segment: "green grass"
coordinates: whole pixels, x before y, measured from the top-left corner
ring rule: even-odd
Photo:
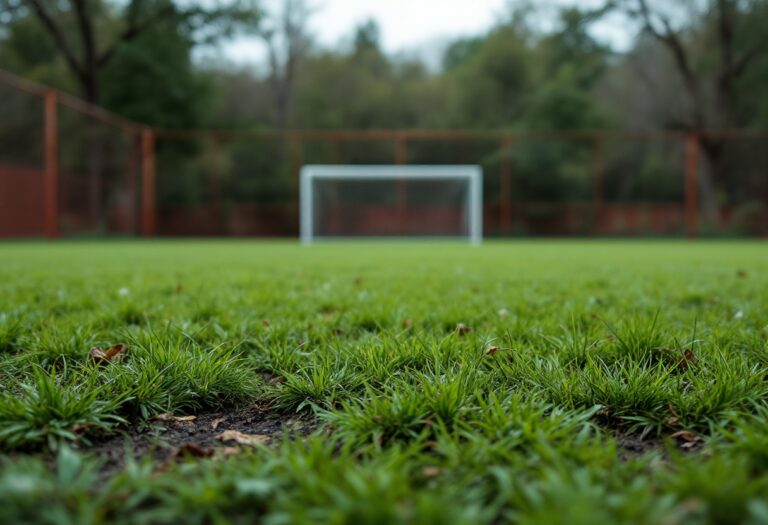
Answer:
[[[101,523],[553,523],[768,523],[768,245],[760,242],[593,241],[489,242],[478,248],[447,244],[341,244],[300,247],[290,242],[126,242],[5,243],[0,248],[0,522]],[[225,459],[195,459],[160,466],[147,456],[106,479],[92,445],[105,437],[145,426],[158,413],[197,414],[207,410],[228,411],[256,404],[287,420],[300,413],[319,422],[318,431],[306,438],[290,438]],[[89,349],[126,342],[128,353],[106,366],[91,362]],[[697,438],[693,452],[677,436]]]

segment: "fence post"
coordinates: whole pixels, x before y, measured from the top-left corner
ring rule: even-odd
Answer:
[[[297,219],[295,232],[300,230],[300,215],[301,211],[300,200],[300,177],[303,160],[304,151],[303,142],[303,136],[296,132],[289,135],[290,145],[291,167],[291,171],[294,199],[296,206],[295,218]]]
[[[511,230],[512,216],[511,207],[511,169],[510,160],[511,136],[505,135],[501,138],[500,145],[500,191],[499,228],[501,233],[507,233]]]
[[[684,188],[685,202],[686,229],[688,238],[696,238],[698,229],[698,169],[700,150],[700,136],[696,133],[692,132],[687,135],[686,142],[686,156],[685,189]]]
[[[141,161],[142,183],[142,231],[144,237],[153,237],[156,232],[156,173],[155,150],[155,132],[150,128],[144,128],[141,133]]]
[[[406,181],[402,179],[398,179],[397,184],[397,221],[403,235],[405,235],[405,230],[407,227],[407,196]],[[407,139],[402,136],[396,136],[395,143],[394,162],[398,165],[405,165],[407,162]]]
[[[221,151],[221,137],[215,134],[209,137],[211,152],[211,170],[208,175],[208,179],[210,198],[210,205],[213,216],[212,221],[214,228],[213,233],[216,235],[223,235],[225,230],[224,227],[224,208],[222,198],[222,165],[223,159]]]
[[[593,211],[594,217],[593,230],[593,234],[597,234],[601,231],[604,203],[604,143],[602,135],[595,135],[593,143]]]
[[[394,158],[397,165],[403,165],[407,163],[407,138],[400,136],[395,140],[395,154]]]
[[[133,235],[137,233],[138,224],[137,223],[138,200],[137,185],[137,152],[139,135],[132,130],[128,132],[128,150],[126,160],[126,190],[128,195],[129,207],[128,214],[129,212],[128,220],[129,234]]]
[[[330,138],[328,141],[330,152],[330,164],[341,164],[341,156],[339,138]]]
[[[56,91],[48,90],[44,97],[44,200],[45,228],[46,236],[50,239],[58,238],[60,234],[59,221],[59,183],[58,160],[58,97]]]

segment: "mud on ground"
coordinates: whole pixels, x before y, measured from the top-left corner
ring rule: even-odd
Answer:
[[[320,427],[319,421],[313,415],[288,414],[276,412],[258,404],[234,409],[202,412],[194,416],[177,417],[166,414],[155,418],[144,425],[128,428],[119,433],[94,443],[89,447],[84,447],[84,451],[94,454],[102,461],[102,475],[106,477],[119,473],[130,459],[140,460],[149,457],[159,464],[187,457],[209,457],[235,454],[252,444],[268,444],[280,439],[306,436]]]

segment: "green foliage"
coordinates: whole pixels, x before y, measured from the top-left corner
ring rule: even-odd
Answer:
[[[113,111],[136,121],[162,128],[179,129],[199,127],[205,113],[209,98],[210,88],[205,76],[193,66],[191,56],[193,41],[178,24],[168,22],[154,26],[134,40],[120,47],[101,75],[103,84],[101,104]]]
[[[65,380],[55,374],[35,369],[31,382],[18,384],[18,392],[2,394],[0,398],[0,447],[7,449],[36,446],[44,443],[54,449],[59,441],[78,441],[84,434],[108,430],[124,420],[115,414],[127,397],[123,392],[107,396],[103,395],[109,388],[98,384],[97,378],[91,374],[72,372],[73,376]]]

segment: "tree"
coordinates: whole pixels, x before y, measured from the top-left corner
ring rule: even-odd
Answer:
[[[639,21],[644,32],[668,50],[687,96],[689,112],[687,120],[671,123],[672,127],[689,131],[708,130],[722,130],[743,125],[745,120],[739,99],[738,84],[755,66],[768,57],[768,36],[763,25],[768,5],[764,0],[702,0],[698,2],[653,2],[649,0],[620,0],[619,5],[630,15]],[[717,199],[715,193],[715,181],[725,172],[726,144],[720,137],[706,135],[700,140],[709,168],[701,172],[699,180],[703,206],[708,218],[714,219],[717,212]]]
[[[275,124],[284,130],[288,125],[296,80],[296,74],[300,63],[308,52],[311,46],[307,25],[312,12],[304,0],[284,0],[281,12],[268,18],[260,32],[261,36],[267,47],[269,70],[269,83],[275,107]]]
[[[101,104],[108,109],[135,121],[166,129],[187,129],[199,127],[204,120],[211,98],[211,83],[208,75],[196,68],[192,60],[192,50],[194,43],[184,29],[172,19],[159,23],[131,42],[122,46],[101,73]]]
[[[74,0],[51,2],[43,0],[0,0],[0,7],[7,15],[3,23],[7,24],[20,17],[34,17],[55,45],[78,84],[81,94],[88,102],[99,103],[101,95],[101,75],[120,50],[146,32],[162,23],[170,22],[184,25],[192,36],[208,41],[230,34],[238,28],[254,28],[260,16],[253,0],[232,0],[213,4],[209,7],[210,2],[175,2],[171,0],[130,0],[121,7],[105,0]]]
[[[522,33],[517,25],[505,24],[495,28],[479,42],[471,45],[457,65],[446,73],[446,81],[451,93],[450,123],[454,126],[488,127],[492,128],[509,127],[521,118],[525,107],[524,99],[532,85],[532,55],[530,47],[529,35]],[[451,49],[451,61],[455,60],[454,55],[458,54],[455,47]]]
[[[355,31],[354,44],[356,50],[375,50],[380,52],[380,42],[381,34],[380,29],[376,21],[371,18],[357,27]]]

